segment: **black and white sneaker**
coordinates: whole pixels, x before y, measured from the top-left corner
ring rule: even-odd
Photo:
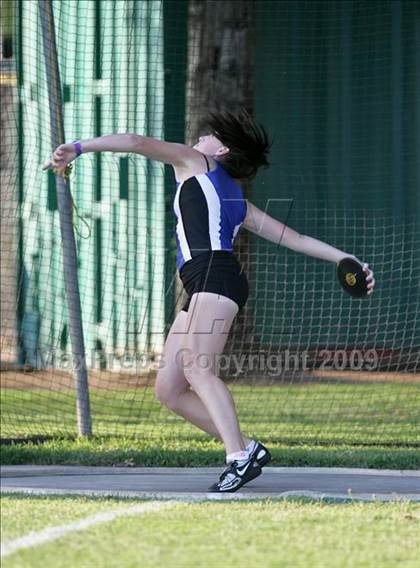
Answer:
[[[234,492],[248,482],[254,479],[260,475],[262,471],[260,466],[254,459],[250,458],[247,461],[234,461],[228,465],[222,473],[218,482],[212,485],[209,489],[210,492]]]
[[[250,454],[250,458],[255,460],[259,464],[261,468],[268,464],[271,460],[271,455],[268,449],[260,442],[256,440],[252,453]]]

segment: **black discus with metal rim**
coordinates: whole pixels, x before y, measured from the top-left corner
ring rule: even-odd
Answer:
[[[345,291],[353,297],[360,298],[367,297],[368,288],[367,283],[367,276],[363,269],[363,265],[354,259],[349,257],[346,257],[337,264],[337,277],[341,286],[342,286]]]

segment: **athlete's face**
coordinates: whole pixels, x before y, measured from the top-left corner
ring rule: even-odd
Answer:
[[[215,136],[211,134],[207,134],[199,137],[199,141],[192,147],[195,149],[206,155],[213,157],[220,157],[224,155],[229,152],[229,149]]]

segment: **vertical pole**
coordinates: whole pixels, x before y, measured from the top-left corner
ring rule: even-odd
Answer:
[[[77,264],[76,247],[72,224],[72,205],[68,182],[60,176],[56,176],[57,196],[62,242],[65,286],[68,305],[69,323],[76,387],[78,431],[80,436],[88,436],[92,434],[88,384],[79,290],[77,275]],[[62,94],[57,55],[52,0],[39,0],[39,6],[43,39],[50,114],[52,144],[53,148],[64,142],[64,125],[62,107]]]
[[[23,218],[22,211],[24,195],[23,184],[24,155],[23,132],[24,127],[22,94],[23,86],[23,0],[19,0],[17,7],[16,21],[17,27],[17,47],[16,51],[17,67],[18,112],[18,268],[17,305],[18,339],[18,359],[19,363],[25,363],[26,357],[23,348],[23,334],[22,325],[24,310],[24,284],[23,235]]]

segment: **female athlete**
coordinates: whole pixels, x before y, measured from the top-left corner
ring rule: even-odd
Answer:
[[[268,165],[267,156],[270,146],[266,132],[246,111],[236,113],[224,111],[209,114],[204,126],[204,134],[195,146],[167,142],[134,134],[116,134],[59,145],[42,168],[55,170],[59,175],[64,175],[66,166],[82,153],[106,151],[136,153],[173,166],[177,187],[174,200],[174,210],[176,215],[177,265],[188,300],[176,317],[166,339],[163,355],[164,365],[158,370],[155,389],[160,402],[202,430],[222,441],[226,450],[227,466],[216,483],[208,489],[215,492],[234,492],[261,473],[261,468],[270,461],[270,453],[261,442],[246,437],[241,432],[232,395],[223,381],[216,376],[215,360],[223,351],[234,318],[247,301],[248,293],[247,279],[233,252],[233,242],[241,226],[264,238],[298,252],[335,263],[346,257],[355,257],[318,240],[297,232],[271,217],[243,198],[240,182],[254,177],[260,167]],[[372,293],[375,282],[368,264],[362,264],[368,280],[368,295]]]

